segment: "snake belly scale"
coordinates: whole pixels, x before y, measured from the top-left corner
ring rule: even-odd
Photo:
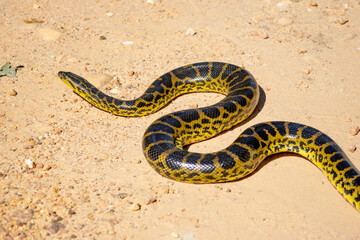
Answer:
[[[143,151],[147,160],[156,171],[163,176],[174,180],[191,183],[214,183],[238,180],[252,173],[267,156],[282,152],[291,152],[299,154],[307,158],[313,163],[325,174],[332,184],[345,199],[360,212],[360,176],[358,171],[338,145],[329,137],[320,131],[309,126],[297,123],[276,121],[257,124],[247,129],[229,146],[221,151],[204,154],[186,151],[184,146],[210,138],[246,119],[254,111],[259,99],[259,88],[253,76],[243,68],[231,64],[216,62],[202,62],[181,67],[164,74],[153,82],[143,95],[133,100],[124,100],[116,99],[103,93],[85,79],[70,72],[59,72],[60,79],[73,89],[73,91],[98,108],[116,115],[131,117],[142,116],[156,112],[177,96],[192,92],[217,92],[225,95],[224,99],[217,103],[208,107],[178,111],[164,116],[152,123],[145,132],[143,139]]]

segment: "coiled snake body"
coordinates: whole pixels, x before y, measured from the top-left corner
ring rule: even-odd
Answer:
[[[226,95],[223,100],[209,107],[179,111],[163,116],[151,124],[146,131],[143,138],[143,151],[146,158],[152,167],[163,176],[179,181],[193,183],[211,183],[233,181],[244,177],[253,172],[266,157],[273,154],[283,152],[292,152],[297,153],[305,157],[315,164],[327,177],[340,194],[360,212],[360,177],[359,172],[340,148],[332,139],[320,131],[305,125],[289,122],[267,122],[258,124],[247,129],[229,146],[221,151],[204,154],[197,153],[184,150],[184,146],[210,138],[246,119],[253,111],[258,103],[259,95],[258,85],[252,75],[244,69],[230,64],[217,62],[203,62],[180,67],[165,74],[154,81],[144,94],[134,100],[121,100],[113,98],[101,92],[85,79],[70,72],[59,72],[60,79],[73,89],[73,91],[98,108],[116,115],[133,117],[147,115],[157,111],[174,98],[182,94],[192,92],[217,92]]]

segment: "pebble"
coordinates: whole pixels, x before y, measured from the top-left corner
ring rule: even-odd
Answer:
[[[192,28],[188,28],[185,34],[187,36],[194,36],[196,33],[196,31]]]
[[[302,73],[306,75],[309,75],[311,71],[310,69],[305,69],[301,71],[303,72]]]
[[[258,34],[259,37],[263,39],[268,39],[269,37],[270,36],[266,33],[265,32]]]
[[[146,2],[150,4],[154,4],[155,2],[155,0],[146,0]]]
[[[31,169],[35,167],[35,163],[30,159],[25,159],[25,162],[27,166]]]
[[[152,196],[149,196],[146,200],[145,202],[147,206],[148,205],[151,204],[157,201],[156,197]]]
[[[50,231],[54,234],[58,232],[60,230],[66,228],[64,227],[66,226],[58,221],[53,221],[50,227],[49,228]]]
[[[39,19],[35,18],[31,18],[27,19],[23,19],[23,23],[24,22],[28,24],[39,23],[44,23],[44,20]]]
[[[179,234],[175,232],[172,232],[171,235],[171,237],[175,238],[179,238]]]
[[[128,76],[133,76],[135,73],[133,70],[128,72]]]
[[[309,6],[313,7],[317,7],[319,5],[317,3],[312,1],[312,2],[309,3]]]
[[[112,12],[107,12],[104,14],[110,17],[114,15]]]
[[[98,73],[94,73],[96,74],[91,74],[86,76],[86,79],[90,82],[96,87],[99,88],[106,85],[108,83],[112,80],[113,76],[106,74]]]
[[[122,44],[125,45],[131,45],[135,43],[132,41],[123,41]]]
[[[69,215],[75,215],[76,213],[73,209],[69,209],[68,212]]]
[[[133,203],[130,208],[131,211],[139,211],[141,209],[141,205],[138,203]]]
[[[116,94],[115,95],[120,93],[121,92],[119,88],[116,87],[110,90],[111,95],[112,94]]]
[[[280,25],[285,26],[290,25],[294,22],[293,21],[291,18],[285,17],[281,17],[278,21],[277,23]]]
[[[37,143],[33,140],[31,139],[27,141],[26,140],[24,148],[27,149],[32,149],[33,147],[37,145]]]
[[[39,30],[39,33],[43,40],[48,41],[54,41],[59,39],[62,35],[63,34],[53,29],[49,28],[43,28]]]
[[[16,96],[17,94],[17,92],[13,89],[9,89],[8,92],[9,95],[12,96]]]
[[[338,23],[341,25],[347,24],[346,23],[350,20],[343,18],[337,18],[336,21]]]
[[[45,166],[41,163],[37,163],[39,164],[36,164],[36,168],[41,169]]]
[[[356,151],[357,147],[354,145],[350,145],[349,147],[349,151],[352,153]]]
[[[107,38],[103,35],[102,35],[98,38],[101,40],[106,40]]]
[[[43,170],[47,171],[51,169],[51,166],[46,164],[46,165],[43,166]]]
[[[349,132],[352,136],[356,136],[360,131],[360,127],[359,126],[356,126],[352,127],[349,131]]]

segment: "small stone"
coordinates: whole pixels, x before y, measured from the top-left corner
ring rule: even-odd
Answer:
[[[304,54],[308,51],[305,49],[299,49],[298,52],[300,54]]]
[[[266,33],[265,32],[258,34],[259,37],[263,39],[268,39],[269,37],[270,36]]]
[[[111,89],[110,92],[111,94],[115,94],[115,95],[120,93],[121,92],[119,88],[116,87],[116,88]]]
[[[135,43],[132,41],[123,41],[122,44],[125,45],[131,45]]]
[[[37,163],[39,164],[36,164],[36,167],[37,169],[41,169],[45,166],[41,163]]]
[[[47,28],[43,28],[39,30],[39,32],[40,36],[44,39],[42,40],[49,41],[54,41],[59,39],[62,35],[63,34],[53,29]]]
[[[8,94],[11,96],[16,96],[17,94],[17,93],[14,89],[10,89],[9,91],[8,89]]]
[[[313,7],[317,7],[319,5],[315,2],[313,1],[309,3],[309,6]]]
[[[133,203],[130,208],[131,211],[139,211],[141,209],[141,205],[138,203]]]
[[[341,25],[343,25],[347,23],[348,21],[348,19],[342,18],[337,18],[336,22],[340,24]]]
[[[356,126],[352,127],[349,131],[349,132],[352,136],[356,136],[360,131],[360,130],[359,126]]]
[[[27,166],[31,169],[35,167],[35,163],[30,159],[26,159],[25,162]]]
[[[135,73],[133,70],[128,72],[128,76],[133,76]]]
[[[196,31],[192,28],[188,28],[185,34],[187,36],[194,36],[196,33]]]
[[[43,170],[47,171],[51,169],[51,166],[50,166],[46,164],[45,166],[44,164]]]
[[[172,232],[171,235],[171,237],[175,238],[179,238],[179,234],[175,232]]]
[[[24,148],[27,149],[32,149],[33,147],[37,145],[37,143],[33,140],[31,139],[27,141],[26,140]]]
[[[146,2],[150,4],[154,4],[155,2],[155,0],[146,0]]]
[[[190,107],[188,108],[194,109],[198,108],[198,104],[193,104],[188,106]]]
[[[148,205],[151,204],[157,201],[156,197],[154,196],[149,196],[146,200],[145,202],[147,206]]]
[[[309,75],[311,71],[309,70],[311,69],[306,69],[302,70],[302,73],[306,75]]]
[[[50,227],[49,228],[50,231],[54,234],[58,232],[60,230],[66,228],[64,227],[66,226],[58,221],[53,221]]]
[[[75,215],[76,213],[73,209],[69,209],[68,212],[69,215]]]
[[[354,145],[350,145],[349,147],[349,151],[352,153],[356,151],[357,147]]]
[[[112,12],[107,12],[104,14],[110,17],[114,15]]]
[[[103,35],[102,35],[98,38],[101,40],[106,40],[107,38]]]
[[[231,189],[226,187],[222,189],[226,192],[231,192]]]
[[[127,193],[120,193],[115,196],[119,197],[120,199],[124,199],[129,195]]]
[[[281,17],[278,21],[278,24],[284,26],[290,25],[293,24],[293,20],[290,18],[285,17]]]
[[[31,18],[27,19],[23,19],[23,23],[24,22],[28,24],[31,24],[36,23],[34,24],[39,23],[44,23],[44,20],[35,18]]]

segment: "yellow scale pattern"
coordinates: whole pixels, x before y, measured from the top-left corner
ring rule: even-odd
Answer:
[[[267,156],[282,152],[291,152],[299,154],[305,157],[315,164],[327,177],[340,194],[360,212],[360,176],[359,172],[340,148],[330,137],[316,129],[302,124],[276,121],[257,124],[247,129],[229,146],[221,151],[204,154],[197,153],[184,150],[184,146],[211,138],[219,133],[236,125],[251,115],[259,100],[259,88],[253,76],[243,68],[230,64],[218,62],[203,62],[184,66],[173,70],[156,79],[140,97],[134,100],[122,100],[113,98],[101,92],[84,78],[69,72],[59,72],[59,76],[62,81],[72,88],[74,92],[98,108],[116,115],[132,117],[148,115],[159,110],[170,101],[180,95],[192,92],[218,92],[226,96],[223,100],[211,106],[195,109],[190,109],[171,113],[160,118],[151,124],[146,131],[143,138],[143,149],[145,157],[153,168],[161,175],[174,180],[191,183],[211,183],[232,181],[240,179],[253,172],[257,167]]]

